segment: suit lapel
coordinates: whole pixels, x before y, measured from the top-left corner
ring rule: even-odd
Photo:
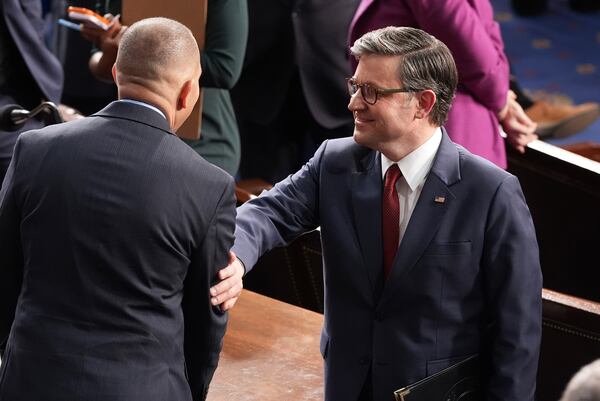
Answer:
[[[367,272],[372,290],[375,290],[382,268],[382,251],[381,247],[382,239],[380,218],[381,214],[381,194],[382,188],[381,168],[379,154],[371,150],[360,162],[361,168],[356,172],[352,173],[352,197],[355,222],[363,259],[363,264]]]
[[[460,180],[459,157],[456,145],[450,141],[444,129],[441,144],[432,167],[411,217],[394,262],[391,273],[385,283],[382,296],[377,309],[381,309],[401,284],[404,277],[415,265],[435,235],[443,220],[445,214],[455,198],[449,187],[456,182]]]

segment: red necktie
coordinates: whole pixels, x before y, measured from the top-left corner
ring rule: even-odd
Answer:
[[[397,164],[393,164],[388,169],[386,173],[382,201],[382,218],[383,240],[384,276],[387,279],[392,268],[393,261],[397,252],[399,243],[399,203],[398,194],[396,190],[396,182],[401,177],[401,173]]]

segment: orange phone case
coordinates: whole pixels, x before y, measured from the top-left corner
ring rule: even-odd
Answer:
[[[105,30],[111,25],[111,21],[97,13],[87,8],[70,6],[67,9],[69,18],[80,22],[85,24],[87,23]]]

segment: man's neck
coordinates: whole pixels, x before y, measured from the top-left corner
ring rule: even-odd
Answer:
[[[136,104],[142,107],[144,107],[154,111],[158,114],[161,115],[166,121],[166,117],[164,113],[158,108],[148,103],[137,100],[126,98],[128,99],[120,99],[117,101],[130,103],[132,104]]]
[[[404,158],[404,157],[412,152],[432,137],[438,127],[432,125],[427,123],[418,127],[410,137],[411,138],[402,138],[402,140],[385,144],[378,150],[391,161],[396,162]]]
[[[168,101],[162,96],[139,85],[133,84],[129,84],[125,85],[118,86],[118,96],[119,100],[128,99],[142,102],[157,108],[162,112],[171,128],[174,126],[174,113]]]

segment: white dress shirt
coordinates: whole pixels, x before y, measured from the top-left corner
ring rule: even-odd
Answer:
[[[416,149],[397,162],[393,162],[382,154],[381,156],[382,182],[385,178],[385,174],[388,168],[393,164],[397,164],[402,174],[396,184],[396,189],[399,199],[400,216],[399,217],[399,244],[400,244],[427,177],[431,169],[436,154],[440,145],[442,137],[441,129],[438,127],[434,133],[429,139]]]

